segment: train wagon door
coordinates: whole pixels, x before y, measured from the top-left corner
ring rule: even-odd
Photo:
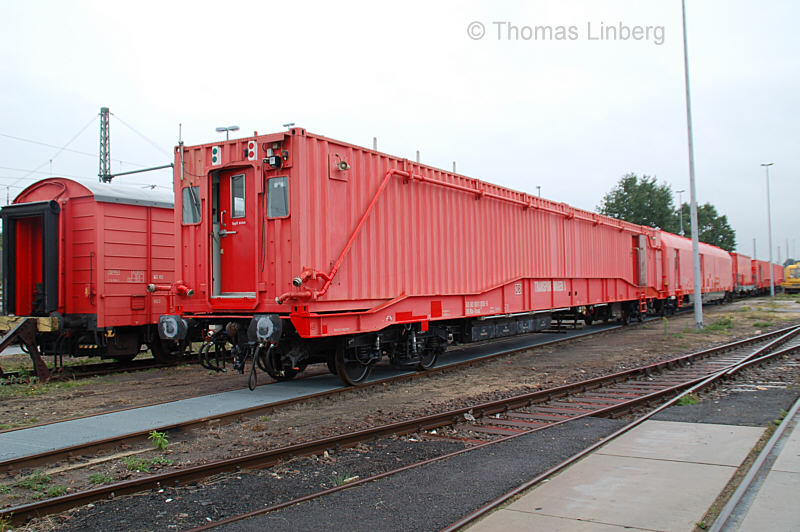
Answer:
[[[233,295],[239,296],[255,294],[256,271],[255,254],[256,214],[255,185],[252,169],[237,170],[221,172],[219,178],[219,240],[220,296]]]
[[[637,286],[642,287],[647,286],[647,260],[646,249],[647,235],[633,235],[634,259],[634,265],[635,279]]]
[[[54,200],[34,203],[17,204],[4,207],[0,213],[3,223],[3,314],[15,314],[21,316],[46,316],[58,309],[58,223],[60,207]]]

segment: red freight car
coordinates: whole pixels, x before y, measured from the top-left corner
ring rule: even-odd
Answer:
[[[782,287],[785,281],[784,276],[784,269],[781,265],[772,263],[772,274],[774,281],[774,285],[777,289],[777,287]]]
[[[758,293],[762,294],[770,292],[770,285],[771,269],[769,261],[754,259],[752,261],[752,267],[754,279],[756,284]]]
[[[173,194],[128,185],[108,184],[54,177],[42,180],[23,190],[11,205],[2,208],[3,236],[3,314],[0,321],[3,330],[9,330],[29,316],[37,326],[36,345],[43,354],[80,356],[87,355],[113,358],[121,360],[135,358],[143,342],[152,346],[155,356],[168,356],[154,330],[159,316],[168,310],[168,302],[165,296],[147,297],[146,286],[152,282],[173,282],[174,275]]]
[[[659,230],[661,243],[660,253],[664,265],[663,284],[661,288],[661,298],[674,298],[678,305],[682,306],[684,302],[689,303],[693,302],[694,282],[694,267],[691,240],[683,237]],[[724,300],[730,295],[733,289],[732,262],[731,254],[721,248],[700,242],[699,246],[702,302]]]
[[[200,334],[221,349],[230,341],[241,369],[248,355],[275,378],[291,378],[309,363],[324,362],[346,382],[355,383],[365,378],[373,364],[387,354],[394,364],[427,368],[450,341],[470,341],[538,330],[549,325],[551,317],[581,317],[587,320],[639,317],[649,304],[663,308],[692,291],[691,253],[685,253],[685,239],[568,206],[293,128],[286,132],[176,149],[175,181],[179,277],[184,281],[172,286],[153,284],[149,290],[171,292],[175,314],[160,317],[159,332],[166,341]],[[703,291],[716,292],[731,289],[730,256],[708,245]],[[680,248],[679,284],[662,285],[675,272],[663,262],[662,241],[666,239],[670,261]]]
[[[752,259],[748,256],[737,253],[730,253],[733,263],[734,294],[738,295],[742,295],[754,293],[757,289],[756,283],[753,276],[754,272],[752,266]]]

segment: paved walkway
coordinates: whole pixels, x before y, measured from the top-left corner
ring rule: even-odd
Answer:
[[[602,448],[502,509],[489,515],[469,530],[487,532],[514,530],[581,531],[612,531],[624,529],[670,531],[688,531],[695,527],[763,433],[764,428],[740,426],[650,420]],[[800,530],[800,506],[797,502],[800,491],[800,418],[799,414],[787,422],[795,424],[779,451],[779,455],[745,514],[738,531],[782,530]]]

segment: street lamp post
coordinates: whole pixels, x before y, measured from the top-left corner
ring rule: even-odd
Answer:
[[[702,283],[700,267],[698,220],[697,212],[693,139],[690,92],[689,71],[685,0],[682,1],[683,43],[686,105],[690,182],[690,215],[694,280],[694,307],[695,329],[703,329],[702,292]]]
[[[771,212],[769,185],[769,167],[775,163],[762,163],[761,166],[765,167],[766,179],[767,205],[768,229],[768,240],[769,252],[768,252],[770,268],[770,294],[772,298],[775,294],[773,269],[772,264],[773,259],[772,250]]]
[[[240,128],[236,125],[231,125],[233,126],[220,127],[216,127],[215,130],[217,132],[225,132],[226,134],[226,140],[229,140],[229,132],[232,131],[238,131]]]
[[[683,220],[682,213],[682,193],[686,192],[684,190],[680,190],[676,191],[679,197],[679,209],[680,231],[679,235],[684,236]]]

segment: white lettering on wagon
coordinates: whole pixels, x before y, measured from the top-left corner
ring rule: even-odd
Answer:
[[[566,290],[566,283],[563,281],[535,281],[535,292],[562,292]]]
[[[134,283],[140,283],[145,281],[145,271],[134,271],[130,272],[128,277],[127,282]]]
[[[465,314],[467,315],[484,314],[489,304],[488,300],[479,300],[475,301],[465,301]]]

